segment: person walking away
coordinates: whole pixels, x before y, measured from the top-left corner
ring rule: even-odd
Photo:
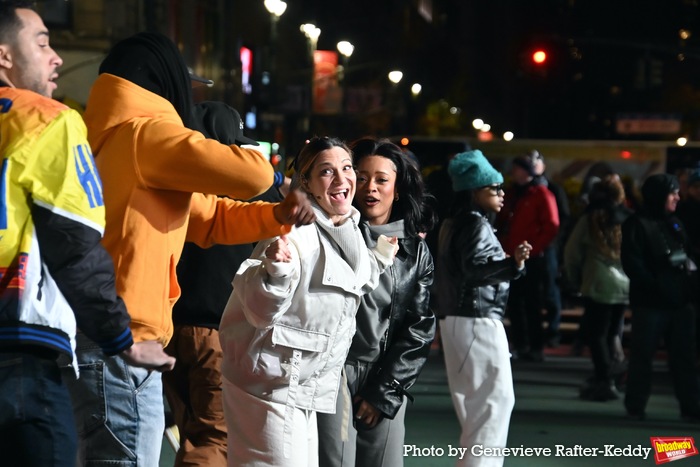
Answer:
[[[632,310],[631,343],[626,390],[624,404],[629,418],[644,419],[646,415],[646,405],[651,394],[652,362],[661,337],[668,349],[668,361],[682,420],[700,422],[700,387],[695,367],[696,341],[697,266],[683,225],[674,214],[679,200],[679,185],[676,177],[668,174],[655,174],[646,179],[642,187],[643,204],[642,209],[623,222],[621,256],[623,269],[630,279],[630,302]]]
[[[596,183],[589,192],[589,203],[584,214],[580,217],[565,246],[565,269],[568,280],[584,296],[585,312],[587,317],[586,336],[594,368],[594,375],[581,387],[580,396],[584,400],[603,401],[619,399],[620,395],[615,384],[619,371],[613,350],[615,341],[620,334],[624,315],[629,299],[629,279],[623,271],[620,256],[622,237],[622,224],[631,213],[624,203],[625,197],[624,188],[618,176],[613,174]]]
[[[61,377],[60,366],[69,365],[74,378],[77,367],[74,351],[76,324],[95,341],[99,351],[129,366],[161,371],[172,369],[175,360],[165,354],[160,343],[144,341],[135,344],[129,326],[129,316],[123,301],[116,293],[113,263],[100,243],[105,223],[105,213],[100,181],[94,166],[84,124],[78,113],[51,99],[62,60],[49,45],[49,31],[29,2],[0,2],[0,122],[2,163],[0,171],[0,411],[0,447],[3,453],[3,464],[29,467],[74,466],[77,452],[77,439],[69,392]]]
[[[468,453],[455,465],[475,467],[503,465],[504,458],[496,456],[472,456],[469,451],[472,446],[480,445],[498,448],[506,446],[511,414],[515,401],[508,339],[502,322],[506,309],[511,281],[522,276],[532,247],[526,242],[516,245],[512,257],[507,257],[486,217],[487,213],[497,213],[503,206],[503,176],[493,168],[480,151],[476,150],[458,154],[448,165],[456,200],[453,216],[444,222],[439,235],[435,290],[440,315],[445,317],[440,324],[448,383],[453,403],[461,428],[460,445]]]
[[[356,319],[356,329],[345,365],[334,414],[317,413],[319,432],[319,464],[325,467],[340,466],[402,466],[405,428],[406,399],[414,400],[409,390],[417,379],[427,359],[435,333],[435,317],[429,305],[430,290],[433,280],[433,260],[426,244],[419,234],[431,230],[436,218],[419,171],[398,146],[387,140],[363,137],[351,144],[357,170],[357,193],[353,204],[361,213],[361,230],[368,246],[374,247],[381,234],[399,239],[399,251],[390,268],[381,276],[378,287],[362,297]],[[352,417],[348,414],[352,406]]]

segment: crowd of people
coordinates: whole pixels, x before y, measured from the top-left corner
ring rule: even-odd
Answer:
[[[51,98],[62,61],[49,45],[49,31],[28,2],[0,0],[0,202],[0,443],[9,466],[65,466],[106,464],[158,466],[165,423],[165,395],[181,437],[175,465],[238,466],[403,466],[406,407],[435,339],[441,340],[451,397],[461,427],[460,446],[505,447],[515,399],[511,361],[543,362],[545,345],[558,346],[562,304],[559,275],[585,299],[581,336],[590,349],[595,374],[581,386],[580,397],[594,401],[619,400],[620,342],[625,311],[632,307],[632,328],[624,401],[629,417],[642,420],[651,391],[651,363],[662,338],[665,343],[682,419],[700,422],[700,390],[696,368],[700,184],[700,170],[690,173],[681,201],[679,180],[671,174],[650,175],[643,183],[641,207],[628,203],[620,176],[612,173],[588,181],[583,215],[573,218],[561,186],[546,176],[544,156],[535,150],[512,159],[509,185],[479,149],[454,154],[446,166],[452,197],[439,211],[422,177],[418,161],[386,138],[362,137],[348,143],[334,136],[313,136],[295,156],[290,180],[273,168],[245,134],[239,113],[223,102],[193,102],[191,87],[196,80],[175,44],[161,33],[143,32],[116,43],[102,61],[83,116]],[[464,457],[458,463],[465,466],[502,465],[503,457]]]

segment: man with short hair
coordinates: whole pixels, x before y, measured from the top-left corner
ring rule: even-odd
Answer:
[[[4,465],[31,466],[74,466],[76,457],[77,440],[69,393],[62,380],[59,367],[71,364],[78,369],[74,353],[76,325],[92,338],[106,355],[120,356],[127,364],[161,370],[172,369],[175,360],[165,354],[160,344],[152,341],[134,344],[124,301],[116,295],[113,262],[100,243],[105,223],[105,213],[100,179],[95,168],[82,119],[76,112],[51,99],[62,60],[49,45],[49,32],[29,2],[0,1],[0,152],[2,156],[0,179],[0,445]]]
[[[558,281],[560,265],[563,254],[563,244],[568,234],[570,214],[570,209],[567,194],[562,186],[552,181],[546,174],[546,164],[543,156],[538,150],[531,150],[528,155],[532,158],[536,178],[538,183],[546,187],[555,197],[559,221],[559,229],[557,235],[550,245],[545,248],[544,259],[543,302],[547,313],[546,319],[548,324],[546,341],[548,346],[555,347],[559,345],[560,337],[559,330],[561,319],[562,302],[560,289]]]
[[[504,207],[497,215],[495,222],[498,237],[506,254],[513,256],[518,245],[525,241],[532,245],[531,257],[526,261],[527,273],[521,280],[513,282],[509,296],[508,313],[511,323],[509,337],[514,349],[513,354],[516,359],[541,362],[543,357],[544,338],[542,308],[542,289],[544,285],[545,273],[544,251],[556,237],[559,227],[559,219],[556,201],[553,194],[537,180],[533,158],[528,155],[513,158],[511,169],[511,186],[506,190]]]

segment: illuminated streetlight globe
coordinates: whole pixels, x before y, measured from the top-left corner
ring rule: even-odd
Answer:
[[[318,40],[321,32],[321,29],[310,23],[305,23],[300,26],[300,30],[304,33],[306,37],[314,43]]]
[[[403,77],[403,73],[401,71],[395,70],[390,72],[389,71],[388,78],[392,83],[397,84],[401,81]]]
[[[503,139],[506,141],[511,141],[514,137],[514,133],[510,131],[506,131],[503,135]]]
[[[285,12],[287,7],[287,3],[281,0],[265,0],[264,5],[268,12],[276,17],[280,17]]]
[[[421,93],[422,89],[422,88],[421,84],[417,83],[414,83],[411,87],[411,91],[412,95],[416,96]]]
[[[481,119],[477,118],[472,121],[472,125],[474,129],[479,130],[484,126],[484,121]]]
[[[676,140],[676,144],[679,146],[684,146],[687,144],[688,140],[688,139],[684,137],[680,137]]]
[[[341,55],[342,55],[349,58],[353,53],[354,51],[354,45],[347,41],[341,41],[337,43],[337,49]]]
[[[481,128],[480,131],[485,132],[489,132],[491,129],[491,125],[486,123],[484,123]]]

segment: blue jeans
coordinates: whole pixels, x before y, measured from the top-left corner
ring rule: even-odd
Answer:
[[[75,465],[77,442],[69,393],[61,378],[61,372],[55,360],[30,353],[20,352],[0,352],[0,450],[2,458],[1,465],[35,467],[71,467]]]
[[[556,335],[559,331],[561,319],[561,311],[562,307],[560,287],[557,281],[559,268],[559,262],[557,256],[556,244],[546,248],[544,252],[544,261],[545,261],[543,277],[543,303],[547,312],[548,332],[550,336]]]
[[[145,467],[158,466],[163,434],[165,428],[161,373],[130,366],[119,356],[106,357],[95,343],[78,332],[77,341],[77,352],[80,371],[80,377],[69,382],[79,439],[78,454],[78,467],[99,462],[122,466]]]

